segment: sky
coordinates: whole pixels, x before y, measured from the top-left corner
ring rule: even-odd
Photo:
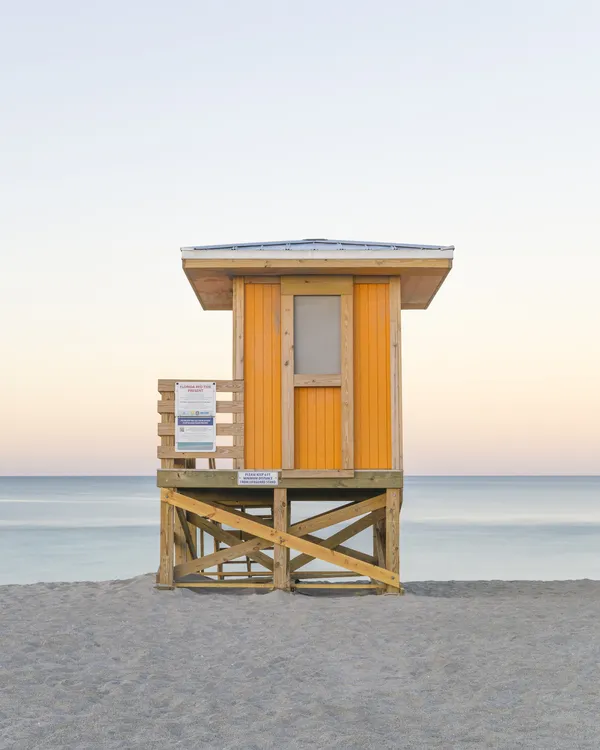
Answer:
[[[594,1],[406,2],[402,0],[206,1],[105,0],[101,3],[23,1],[3,4],[0,31],[0,254],[0,344],[0,474],[152,474],[156,467],[157,378],[225,378],[231,375],[231,312],[203,312],[181,270],[180,246],[318,237],[456,246],[454,268],[429,310],[403,314],[403,347],[405,473],[409,474],[600,474],[600,380],[598,203],[600,174],[600,4]]]

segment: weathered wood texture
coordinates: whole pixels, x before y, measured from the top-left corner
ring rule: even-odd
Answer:
[[[354,469],[354,377],[353,348],[354,334],[352,285],[349,294],[344,294],[341,298],[341,463],[341,469]]]
[[[245,298],[245,286],[243,277],[238,277],[233,280],[233,351],[232,355],[233,367],[233,378],[238,381],[244,379],[244,320]],[[244,445],[243,434],[236,433],[232,444],[238,449]],[[235,426],[244,426],[244,416],[238,413],[233,413],[233,422]],[[242,450],[242,455],[234,458],[234,467],[238,469],[244,469],[244,455]],[[243,402],[242,391],[234,391],[232,400],[237,403]]]
[[[343,478],[330,478],[326,477],[312,478],[280,478],[279,486],[287,489],[334,488],[345,489],[358,488],[381,489],[402,487],[403,481],[402,471],[356,471],[353,477]],[[159,487],[168,488],[225,488],[238,489],[237,472],[229,470],[205,471],[201,470],[189,471],[179,469],[166,470],[160,469],[157,474],[157,483]],[[239,487],[240,491],[248,491],[248,487]]]
[[[290,573],[288,549],[283,545],[277,543],[277,539],[275,536],[274,551],[273,578],[276,589],[285,590],[289,590],[290,586]],[[274,499],[273,522],[275,532],[280,532],[287,533],[288,529],[288,506],[287,489],[276,488],[274,491]]]
[[[401,283],[399,278],[391,278],[390,283],[389,295],[390,299],[390,381],[391,415],[392,459],[392,470],[403,470],[402,425],[402,396],[401,363]]]
[[[173,583],[174,559],[173,560],[174,548],[174,507],[165,501],[166,491],[162,489],[161,493],[160,512],[160,549],[159,568],[157,578],[157,584],[163,586],[172,587]]]
[[[388,489],[386,492],[386,560],[385,565],[386,569],[390,571],[399,579],[399,537],[400,529],[399,525],[401,501],[401,493],[399,489]],[[398,593],[398,586],[392,587],[388,586],[387,591],[390,593]]]
[[[323,561],[371,578],[379,582],[387,584],[391,591],[400,587],[398,573],[369,564],[350,556],[326,548],[302,538],[296,530],[299,526],[306,533],[314,529],[315,524],[319,527],[318,521],[314,519],[294,525],[286,532],[274,529],[259,522],[244,514],[199,501],[173,491],[169,491],[164,495],[168,502],[187,511],[203,515],[216,521],[254,534],[258,539],[285,546]],[[176,567],[174,571],[176,578],[189,573],[196,572],[193,567],[198,561],[192,561]],[[335,510],[320,516],[321,521],[328,515],[328,525]]]
[[[294,469],[294,463],[294,362],[293,295],[281,294],[281,421],[282,469]]]

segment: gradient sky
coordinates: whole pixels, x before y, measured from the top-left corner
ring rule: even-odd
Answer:
[[[600,154],[600,4],[594,1],[434,2],[331,0],[284,0],[47,2],[3,3],[0,31],[2,114],[0,118],[0,215],[1,407],[0,474],[150,474],[155,468],[157,377],[228,377],[231,372],[231,313],[202,312],[180,268],[181,245],[318,237],[456,245],[455,267],[429,310],[404,314],[405,469],[408,474],[600,474],[599,196]]]

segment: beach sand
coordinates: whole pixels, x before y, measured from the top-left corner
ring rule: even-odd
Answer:
[[[13,750],[96,748],[193,749],[343,748],[441,748],[448,750],[489,748],[594,749],[600,748],[600,582],[532,582],[406,583],[407,596],[313,597],[280,593],[241,596],[187,591],[157,592],[150,574],[129,581],[0,587],[0,749]]]

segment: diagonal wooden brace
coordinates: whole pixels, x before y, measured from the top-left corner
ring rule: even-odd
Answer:
[[[319,543],[326,549],[335,549],[346,541],[385,517],[385,509],[381,508],[378,510],[374,511],[337,532],[327,539]],[[301,554],[292,559],[290,568],[291,572],[294,572],[314,559],[311,555]]]
[[[209,533],[219,541],[228,545],[232,550],[236,550],[241,546],[239,538],[230,532],[224,529],[215,522],[194,513],[189,513],[188,518],[191,523]],[[218,562],[225,562],[231,559],[235,559],[239,556],[248,556],[271,571],[273,570],[273,559],[258,550],[271,545],[265,540],[254,538],[244,542],[244,549],[248,549],[248,551],[240,551],[231,557],[222,555]],[[220,550],[219,553],[228,553],[230,550]],[[248,544],[248,541],[257,543],[253,546]],[[204,569],[211,566],[206,565]]]
[[[291,533],[294,527],[288,532],[279,531],[264,525],[243,514],[234,513],[214,505],[187,497],[179,493],[169,490],[165,495],[166,502],[175,506],[227,525],[247,531],[268,542],[285,546],[323,561],[355,572],[399,589],[399,576],[395,573],[323,547]],[[192,561],[176,566],[174,572],[176,577],[198,571],[193,567],[201,561]],[[308,528],[305,533],[309,533]]]

